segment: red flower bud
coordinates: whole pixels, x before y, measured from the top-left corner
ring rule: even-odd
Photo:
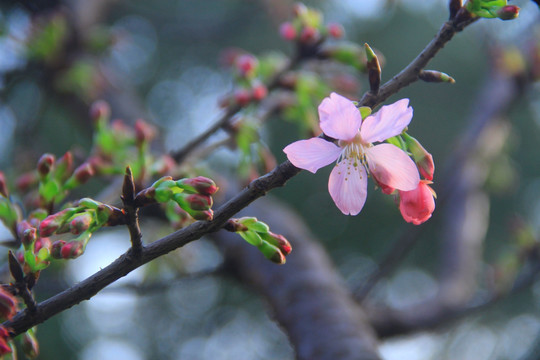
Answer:
[[[342,25],[336,23],[332,23],[327,25],[327,29],[330,36],[337,39],[341,38],[344,34],[344,29]]]
[[[258,234],[262,236],[264,240],[275,246],[286,256],[290,254],[292,250],[292,246],[291,245],[286,238],[282,235],[273,233],[271,231],[267,231],[269,232],[265,234]]]
[[[302,31],[300,35],[300,42],[307,44],[311,44],[316,42],[319,38],[320,36],[319,32],[316,28],[309,26],[307,26],[302,29]]]
[[[60,259],[74,259],[80,256],[84,251],[84,242],[80,241],[74,241],[66,243],[66,242],[62,240],[58,240],[53,243],[51,249],[51,254],[53,258]]]
[[[512,5],[508,5],[501,7],[497,12],[497,17],[502,20],[511,20],[517,18],[519,14],[520,9],[518,6]]]
[[[134,127],[136,139],[138,144],[145,142],[150,142],[156,137],[157,133],[157,132],[156,128],[141,119],[136,120]]]
[[[22,192],[23,192],[27,191],[30,187],[38,182],[38,180],[37,175],[33,172],[28,172],[18,177],[15,184],[17,188],[18,189]]]
[[[37,229],[32,227],[27,229],[23,232],[21,239],[21,241],[25,248],[27,248],[36,241],[37,237]]]
[[[235,90],[234,95],[235,102],[240,106],[245,106],[249,104],[251,100],[251,92],[244,88],[240,88]]]
[[[213,204],[213,200],[211,196],[205,195],[195,194],[192,194],[185,196],[185,198],[191,209],[196,210],[207,210],[211,208]]]
[[[90,116],[93,122],[96,123],[102,123],[107,122],[110,116],[110,108],[108,103],[102,100],[98,100],[91,105],[90,112]]]
[[[40,237],[40,238],[36,240],[34,247],[34,253],[36,253],[36,254],[43,248],[49,249],[50,251],[52,243],[48,237]]]
[[[199,211],[195,211],[187,212],[196,220],[200,220],[209,221],[213,219],[213,210],[209,209],[209,210]]]
[[[38,162],[37,167],[38,173],[42,176],[46,176],[51,170],[55,162],[55,158],[54,155],[50,154],[46,154],[42,155]]]
[[[256,101],[260,101],[266,97],[268,93],[268,91],[265,85],[261,84],[257,84],[259,85],[254,86],[252,90],[252,98]]]
[[[279,30],[281,37],[285,39],[285,40],[292,41],[297,37],[297,33],[296,29],[293,24],[289,22],[284,22],[286,23],[282,23]]]
[[[428,181],[421,180],[417,188],[411,191],[399,191],[400,200],[399,207],[401,213],[405,221],[418,225],[428,220],[432,215],[435,208],[434,193],[432,189],[428,186]]]
[[[70,229],[71,233],[77,235],[87,230],[94,221],[94,218],[90,212],[85,212],[80,215],[77,216],[71,220],[70,225]]]
[[[193,178],[187,178],[181,179],[177,181],[177,186],[185,190],[186,191],[194,193],[198,193],[202,195],[212,195],[217,192],[219,188],[216,185],[214,181],[208,178],[201,176]]]
[[[255,56],[248,54],[242,54],[236,58],[235,63],[237,69],[240,75],[244,77],[249,77],[253,75],[258,64],[258,60]]]
[[[0,317],[3,321],[7,319],[11,319],[17,312],[17,305],[18,301],[13,295],[4,289],[5,288],[0,287]]]
[[[8,198],[9,195],[5,177],[3,172],[0,171],[0,195],[5,196],[3,197]]]
[[[6,354],[11,353],[11,348],[8,343],[8,342],[10,338],[9,333],[6,328],[0,325],[0,356],[2,356]]]
[[[93,168],[91,164],[87,162],[86,162],[82,164],[76,169],[75,170],[73,175],[76,180],[78,184],[83,184],[89,180],[95,173]]]
[[[59,180],[64,180],[68,178],[71,174],[73,170],[73,157],[72,153],[68,150],[56,163],[56,168],[55,177]]]

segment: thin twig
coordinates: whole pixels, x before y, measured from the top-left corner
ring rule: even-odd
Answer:
[[[122,194],[121,198],[123,202],[127,220],[127,225],[129,230],[132,247],[131,247],[133,255],[139,257],[143,248],[142,239],[142,235],[139,224],[138,213],[138,209],[135,205],[135,186],[133,176],[129,165],[126,169],[126,173],[124,177],[124,181],[122,189]]]

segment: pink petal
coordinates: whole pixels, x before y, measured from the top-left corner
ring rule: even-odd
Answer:
[[[346,215],[357,215],[361,210],[365,204],[367,193],[367,173],[363,165],[356,161],[355,165],[351,159],[345,159],[335,166],[330,175],[328,187],[329,192],[337,207]]]
[[[319,106],[320,127],[326,135],[339,140],[352,140],[356,135],[362,123],[362,118],[360,112],[352,102],[346,98],[336,93],[331,93],[329,99],[328,97],[323,100]]]
[[[319,138],[312,138],[310,139],[297,141],[287,146],[282,150],[286,153],[289,160],[296,167],[307,170],[314,173],[319,169],[327,165],[336,160],[341,152],[341,148],[330,142]]]
[[[385,143],[374,146],[366,150],[366,157],[369,169],[372,175],[376,178],[378,182],[390,187],[400,190],[407,191],[414,190],[417,186],[420,180],[418,171],[416,165],[406,153],[394,145]]]
[[[400,134],[404,128],[408,126],[413,116],[413,111],[412,107],[408,107],[409,99],[402,99],[392,104],[384,106],[373,115],[368,116],[364,121],[360,130],[363,141],[368,143],[379,142],[383,141],[389,138]]]

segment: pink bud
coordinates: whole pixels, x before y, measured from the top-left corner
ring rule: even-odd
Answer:
[[[190,194],[185,197],[185,198],[189,205],[191,209],[200,211],[201,210],[207,210],[211,208],[213,204],[213,200],[211,196],[206,195],[194,194]]]
[[[33,228],[29,221],[23,220],[18,223],[16,228],[17,232],[17,236],[21,239],[24,235],[25,230]]]
[[[213,210],[209,209],[210,210],[198,211],[192,211],[188,213],[196,220],[200,220],[209,221],[213,219]]]
[[[68,178],[71,174],[73,170],[73,157],[72,153],[68,150],[56,163],[56,168],[55,177],[58,179],[64,179]]]
[[[300,40],[302,43],[309,44],[315,43],[319,38],[319,32],[316,28],[309,26],[307,26],[302,29],[300,37]]]
[[[70,229],[71,233],[77,235],[87,230],[94,221],[94,218],[90,212],[85,212],[80,215],[77,216],[71,220],[70,225]]]
[[[157,133],[157,132],[156,128],[141,119],[136,120],[134,127],[135,129],[135,134],[137,141],[139,144],[143,142],[150,142],[156,137]]]
[[[260,101],[266,97],[268,93],[268,91],[265,85],[261,84],[257,84],[259,85],[254,86],[252,90],[252,96],[255,101]]]
[[[213,180],[202,176],[200,176],[193,178],[187,178],[181,179],[177,181],[177,185],[186,191],[197,193],[204,195],[212,195],[217,192],[219,188],[217,186]]]
[[[90,116],[92,120],[96,123],[100,122],[104,122],[108,121],[111,112],[108,103],[102,100],[98,100],[91,105],[90,112]]]
[[[43,220],[40,224],[39,231],[41,237],[47,237],[55,233],[55,231],[60,227],[61,223],[57,221],[58,219],[52,215]]]
[[[10,337],[9,333],[6,329],[6,328],[0,325],[0,357],[4,355],[12,352],[11,348],[8,343]]]
[[[344,33],[344,29],[342,25],[335,23],[330,23],[332,24],[328,24],[327,29],[330,36],[337,39],[343,37]]]
[[[87,182],[95,173],[93,168],[91,164],[88,162],[86,162],[82,164],[74,171],[74,177],[76,180],[78,184],[83,184]]]
[[[245,77],[249,77],[253,75],[258,64],[258,61],[256,57],[252,55],[248,54],[244,54],[237,57],[235,63],[236,67],[238,70],[241,76]]]
[[[267,234],[262,234],[260,235],[264,237],[262,238],[275,246],[286,256],[290,254],[292,250],[292,246],[284,236],[279,234],[276,234],[270,231],[269,230]]]
[[[17,305],[18,301],[13,295],[4,289],[5,288],[0,287],[0,318],[2,318],[2,321],[6,319],[11,319],[17,312]]]
[[[55,159],[54,155],[50,154],[45,154],[43,155],[42,155],[38,162],[37,167],[38,173],[42,176],[46,176],[51,170],[51,169],[55,162]]]
[[[251,94],[247,89],[243,88],[240,88],[235,90],[234,95],[235,102],[241,107],[245,106],[249,104],[251,100]]]
[[[22,244],[27,248],[36,241],[37,237],[37,229],[32,227],[27,229],[23,232],[21,239]]]
[[[42,248],[51,249],[51,244],[52,246],[50,239],[47,237],[40,237],[40,238],[36,240],[34,247],[34,253],[36,253],[37,254]]]
[[[18,177],[15,184],[17,188],[18,189],[22,192],[24,192],[28,190],[32,185],[36,184],[38,180],[37,175],[33,172],[28,172]]]
[[[409,191],[399,191],[400,200],[399,207],[401,213],[405,221],[418,225],[428,220],[432,215],[435,208],[434,193],[428,184],[428,181],[421,180],[415,190]]]
[[[6,198],[9,196],[8,190],[5,177],[3,172],[0,171],[0,195],[1,195]]]
[[[519,14],[520,9],[518,6],[512,5],[508,5],[501,7],[497,12],[497,17],[502,20],[511,20],[517,18]]]
[[[286,23],[282,23],[279,30],[280,34],[285,40],[292,41],[296,39],[297,33],[296,29],[293,24],[289,22],[284,22]]]

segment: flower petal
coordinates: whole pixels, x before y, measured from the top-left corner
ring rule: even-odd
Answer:
[[[368,116],[364,121],[360,130],[363,141],[367,143],[381,142],[389,138],[400,134],[404,128],[408,126],[413,116],[413,108],[408,106],[409,99],[402,99],[390,105],[382,106],[380,110],[373,115]]]
[[[362,118],[360,112],[352,102],[346,98],[336,93],[331,93],[329,98],[325,98],[318,107],[320,122],[320,126],[322,130],[326,135],[339,140],[352,140],[356,135],[362,123]]]
[[[390,187],[400,190],[407,191],[414,190],[417,186],[420,180],[418,171],[416,165],[406,153],[397,147],[391,144],[383,143],[366,149],[366,157],[369,169],[372,175],[376,178],[378,182]]]
[[[334,167],[330,175],[328,187],[329,192],[337,207],[346,215],[357,215],[362,209],[365,203],[367,194],[367,173],[363,165],[360,162],[352,163],[356,160],[344,159]]]
[[[282,150],[286,153],[289,160],[296,167],[307,170],[314,173],[319,169],[327,165],[336,160],[341,152],[341,148],[330,142],[319,138],[312,138],[310,139],[297,141],[287,146]]]

